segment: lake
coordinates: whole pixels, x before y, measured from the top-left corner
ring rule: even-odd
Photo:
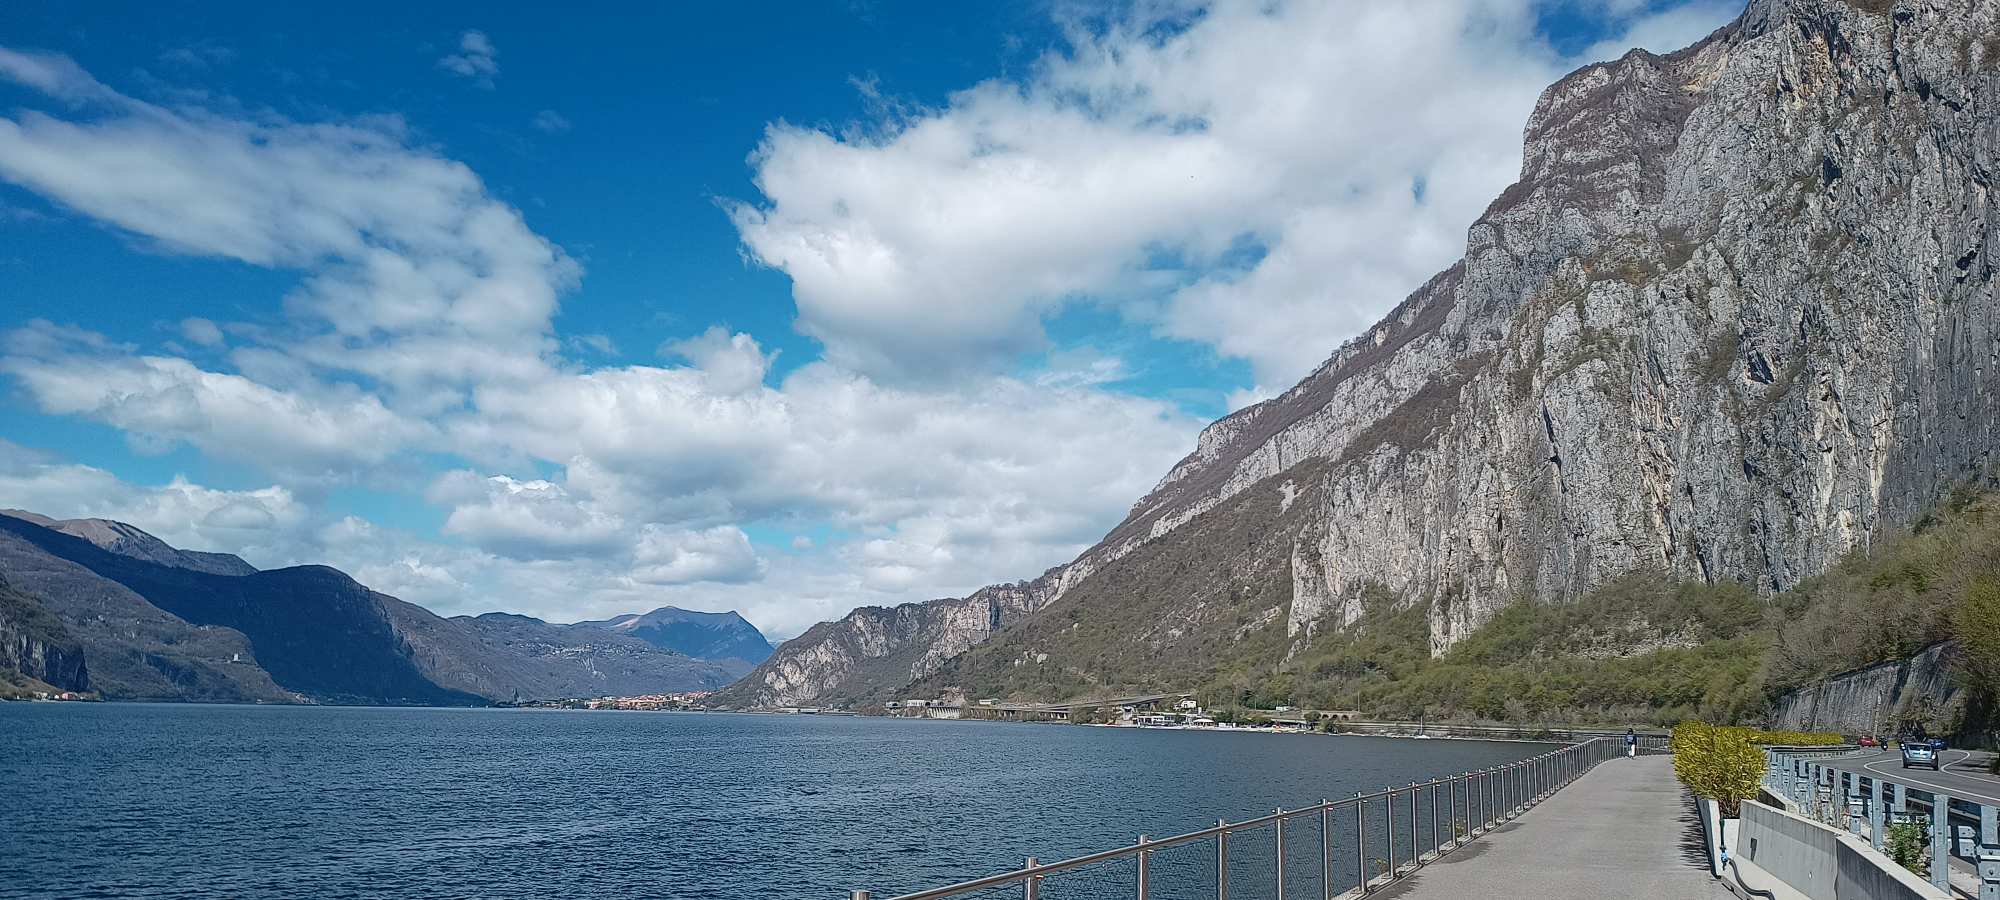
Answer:
[[[881,897],[1017,867],[1030,854],[1049,861],[1132,841],[1140,831],[1159,837],[1267,812],[1518,759],[1548,748],[1537,744],[1161,730],[845,717],[582,711],[0,703],[0,897],[310,897],[845,898],[850,889],[869,888]],[[1181,860],[1161,859],[1155,871],[1203,880],[1193,849]]]

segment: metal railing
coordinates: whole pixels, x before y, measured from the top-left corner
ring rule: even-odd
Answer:
[[[1156,840],[1141,834],[1134,843],[1047,864],[1030,857],[1020,869],[894,897],[887,900],[937,900],[950,897],[1014,895],[1030,900],[1080,900],[1135,896],[1140,900],[1205,897],[1228,900],[1233,889],[1243,896],[1329,900],[1336,897],[1363,896],[1460,847],[1528,810],[1599,763],[1626,752],[1620,738],[1596,738],[1513,763],[1288,810],[1238,822],[1219,821],[1215,826]],[[849,900],[872,900],[873,891],[855,890]]]
[[[1981,897],[2000,897],[2000,806],[1948,795],[1949,788],[1915,781],[1907,785],[1864,766],[1860,773],[1828,764],[1854,749],[1766,747],[1767,769],[1762,783],[1769,792],[1786,800],[1798,813],[1869,840],[1878,851],[1886,848],[1889,827],[1908,824],[1918,828],[1928,849],[1928,878],[1935,887],[1950,889],[1951,860],[1958,859],[1981,885]]]

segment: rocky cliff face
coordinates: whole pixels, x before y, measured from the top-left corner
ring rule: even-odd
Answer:
[[[968,597],[901,605],[893,608],[863,607],[834,622],[820,623],[780,647],[755,669],[712,699],[721,704],[760,707],[791,705],[808,700],[852,700],[876,698],[937,671],[948,660],[1046,604],[1053,595],[1051,575],[1034,581],[985,588]]]
[[[90,683],[82,649],[55,615],[48,611],[38,599],[15,589],[0,578],[0,688],[11,682],[24,679],[64,691],[89,691]]]
[[[1771,711],[1773,727],[1783,729],[1836,732],[1853,735],[1894,735],[1905,721],[1924,720],[1928,729],[1940,733],[1960,717],[1968,697],[1951,673],[1955,648],[1947,642],[1928,647],[1911,658],[1885,662],[1830,677],[1778,696]]]
[[[1989,0],[1755,0],[1738,20],[1693,47],[1662,57],[1640,51],[1577,71],[1546,90],[1526,128],[1522,175],[1469,229],[1466,255],[1285,394],[1222,419],[1102,543],[1040,579],[1034,614],[943,674],[1009,686],[1043,664],[1092,680],[1110,641],[1125,643],[1126,680],[1183,681],[1232,653],[1284,655],[1357,619],[1366,592],[1380,589],[1429,611],[1432,648],[1439,653],[1518,597],[1569,598],[1635,568],[1776,590],[1796,584],[1881,529],[1908,524],[1955,483],[1992,477],[2000,384],[1994,190],[2000,141],[2000,4]],[[748,678],[742,697],[807,699],[863,676],[861,662],[912,651],[924,631],[896,631],[903,641],[863,641],[872,628],[854,617],[801,635]],[[946,629],[928,650],[974,644],[994,629]]]

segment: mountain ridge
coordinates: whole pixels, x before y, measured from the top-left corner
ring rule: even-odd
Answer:
[[[579,622],[570,627],[595,628],[636,638],[658,647],[699,658],[744,663],[741,674],[768,658],[774,648],[759,630],[735,611],[707,612],[665,606],[643,613],[618,615],[607,620]]]
[[[178,550],[130,524],[101,519],[61,520],[17,510],[0,512],[0,577],[28,593],[61,624],[67,643],[36,636],[16,657],[56,647],[59,672],[75,649],[78,672],[87,659],[93,685],[109,699],[482,705],[496,701],[638,694],[719,688],[750,668],[750,662],[702,660],[655,646],[640,638],[503,613],[444,619],[419,606],[369,589],[332,566],[308,565],[260,571],[232,556]],[[0,622],[0,636],[12,642],[18,629]]]
[[[258,569],[234,554],[176,549],[153,535],[126,523],[100,518],[58,520],[29,511],[0,508],[0,515],[16,518],[83,539],[110,552],[174,567],[221,575],[245,575],[257,573]]]

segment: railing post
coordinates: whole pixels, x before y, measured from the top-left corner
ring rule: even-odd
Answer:
[[[1885,845],[1882,787],[1882,780],[1878,777],[1872,777],[1870,781],[1870,786],[1866,801],[1869,826],[1872,844],[1878,851],[1883,849]]]
[[[1367,874],[1367,847],[1365,817],[1365,796],[1357,791],[1355,802],[1357,827],[1356,834],[1358,881],[1359,892],[1364,895],[1369,892],[1369,880]]]
[[[872,895],[870,891],[864,890],[854,890],[850,892],[850,900],[871,900]]]
[[[1499,793],[1498,770],[1490,769],[1484,775],[1485,808],[1484,813],[1487,825],[1489,831],[1500,822],[1499,804],[1500,797]]]
[[[1322,874],[1323,900],[1331,900],[1332,896],[1331,847],[1330,834],[1331,818],[1329,801],[1323,797],[1320,807]]]
[[[1217,839],[1217,894],[1218,900],[1228,900],[1228,832],[1226,828],[1226,820],[1219,819]]]
[[[1976,863],[1980,881],[1979,900],[2000,900],[2000,808],[1982,804],[1979,808],[1981,821],[1978,858]]]
[[[1138,837],[1137,845],[1142,849],[1136,854],[1137,860],[1137,876],[1136,880],[1137,900],[1149,900],[1149,858],[1152,851],[1143,849],[1149,841],[1148,835],[1142,834]]]
[[[1039,900],[1040,895],[1039,882],[1039,876],[1031,874],[1024,881],[1025,900]],[[1035,869],[1039,864],[1036,857],[1031,856],[1026,859],[1025,869]]]
[[[1930,878],[1932,884],[1941,889],[1949,890],[1948,876],[1949,872],[1950,847],[1949,796],[1939,793],[1933,793],[1931,822],[1932,840],[1932,860]]]
[[[1430,824],[1430,842],[1434,853],[1441,857],[1443,852],[1442,846],[1439,842],[1438,825],[1440,808],[1439,807],[1437,792],[1439,781],[1435,779],[1430,784],[1429,794],[1431,809]]]
[[[1422,853],[1420,848],[1419,827],[1418,786],[1413,780],[1409,785],[1410,817],[1409,828],[1411,835],[1411,851],[1410,862],[1413,870],[1422,863]]]
[[[1860,834],[1862,827],[1868,820],[1868,806],[1862,802],[1862,777],[1859,772],[1849,772],[1839,780],[1848,788],[1844,794],[1848,803],[1848,834]],[[1855,806],[1863,806],[1857,811]]]
[[[1386,874],[1392,881],[1396,875],[1396,854],[1394,845],[1395,835],[1395,801],[1393,788],[1384,792],[1385,824],[1385,841],[1388,865]]]
[[[1446,799],[1445,812],[1448,824],[1447,835],[1447,842],[1454,851],[1459,845],[1460,838],[1458,828],[1459,811],[1457,805],[1457,786],[1460,776],[1450,776],[1445,779]],[[1445,852],[1441,847],[1440,854]]]
[[[1275,854],[1276,858],[1275,873],[1275,896],[1282,899],[1285,895],[1285,870],[1284,811],[1282,807],[1277,807],[1275,811],[1277,817],[1275,821]]]

